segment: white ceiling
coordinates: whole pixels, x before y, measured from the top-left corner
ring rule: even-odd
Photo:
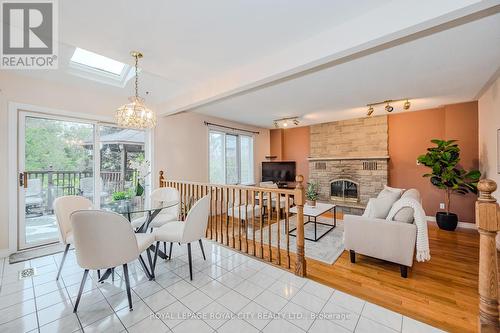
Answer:
[[[422,107],[472,99],[500,64],[499,37],[499,15],[492,16],[404,44],[389,48],[333,66],[323,66],[321,70],[306,75],[302,72],[331,62],[335,57],[359,54],[363,46],[375,47],[392,39],[399,38],[500,5],[500,0],[377,0],[335,0],[290,1],[286,0],[225,0],[211,1],[179,0],[175,1],[87,0],[83,1],[60,1],[60,39],[59,70],[19,71],[19,74],[67,83],[78,89],[89,86],[98,87],[103,93],[127,96],[132,93],[132,81],[124,88],[106,85],[69,74],[67,65],[75,47],[83,48],[123,62],[131,64],[130,50],[141,50],[146,56],[141,62],[141,92],[148,91],[147,102],[157,106],[157,113],[164,114],[185,110],[203,113],[270,128],[273,119],[286,116],[304,116],[303,124],[359,116],[362,106],[371,101],[406,96],[417,98],[412,104]]]
[[[412,110],[430,108],[445,104],[474,100],[479,91],[500,66],[500,13],[479,20],[387,49],[306,75],[251,92],[193,109],[193,111],[265,127],[271,127],[274,119],[292,116],[300,116],[302,125],[364,116],[367,110],[364,106],[368,103],[411,96]],[[375,114],[384,114],[383,105],[375,109]],[[395,109],[395,113],[401,110],[402,102]]]

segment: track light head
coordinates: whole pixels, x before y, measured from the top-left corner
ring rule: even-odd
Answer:
[[[299,125],[299,122],[296,118],[295,120],[294,118],[293,123],[295,126]]]
[[[374,110],[373,106],[369,106],[367,113],[367,116],[371,116],[373,114]]]
[[[386,106],[385,105],[385,110],[388,112],[392,112],[394,109],[388,102]]]
[[[279,128],[279,125],[277,121],[274,121],[274,124],[275,128]]]
[[[403,108],[404,110],[408,110],[410,108],[411,104],[409,101],[410,100],[406,100],[405,104],[404,102]]]

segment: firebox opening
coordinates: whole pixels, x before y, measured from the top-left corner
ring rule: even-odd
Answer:
[[[345,179],[336,179],[338,180],[333,180],[330,184],[331,189],[330,190],[331,195],[331,199],[336,201],[353,202],[359,202],[359,184],[351,180]]]

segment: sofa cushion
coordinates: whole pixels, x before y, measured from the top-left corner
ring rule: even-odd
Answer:
[[[410,198],[414,199],[419,202],[421,202],[421,197],[419,191],[416,189],[408,189],[410,190],[406,190],[402,195],[401,198]]]
[[[414,209],[410,207],[403,207],[394,215],[393,220],[394,221],[404,223],[413,223],[414,221]]]
[[[371,218],[376,218],[385,219],[387,216],[393,204],[398,200],[398,196],[393,194],[391,195],[385,195],[381,197],[371,198],[368,203],[367,210],[367,214],[363,216]]]
[[[399,199],[405,190],[404,189],[391,187],[384,185],[384,189],[380,192],[379,193],[377,197],[385,196],[386,195],[391,194],[397,195]]]

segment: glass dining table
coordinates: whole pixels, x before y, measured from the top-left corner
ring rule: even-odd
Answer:
[[[164,202],[156,202],[146,203],[142,200],[137,200],[132,199],[128,200],[121,200],[108,203],[101,206],[103,210],[111,211],[123,215],[130,223],[134,217],[139,218],[138,215],[144,214],[143,223],[134,231],[137,233],[146,233],[150,227],[149,226],[151,223],[163,209],[174,207],[180,203],[178,201]],[[156,249],[155,245],[151,245],[146,251],[150,268],[148,269],[146,264],[141,256],[139,256],[139,261],[145,273],[150,280],[154,279],[154,264],[152,256],[157,250],[159,257],[164,259],[168,258],[167,254],[159,249]],[[114,268],[110,268],[99,278],[99,282],[102,282],[114,274]]]

